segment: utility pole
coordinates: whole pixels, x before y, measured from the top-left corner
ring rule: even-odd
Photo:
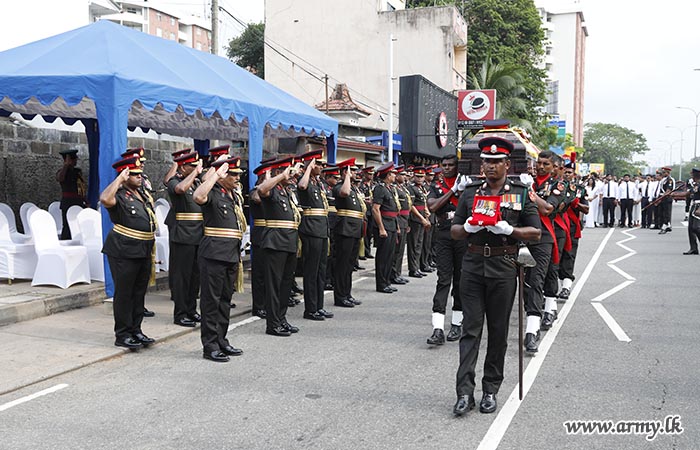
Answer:
[[[211,36],[212,34],[211,43],[212,48],[211,50],[212,54],[217,55],[218,53],[218,22],[219,4],[218,0],[212,0],[211,11],[212,14],[211,19],[212,20],[211,27]]]
[[[328,76],[326,73],[324,77],[325,85],[325,113],[328,114],[329,110],[329,104],[328,106],[329,101],[328,88]]]
[[[390,34],[389,39],[389,62],[388,73],[389,71],[388,80],[389,100],[388,117],[388,161],[392,163],[394,159],[393,156],[393,43],[394,39],[393,34]]]

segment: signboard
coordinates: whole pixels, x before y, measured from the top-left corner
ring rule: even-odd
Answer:
[[[376,136],[366,137],[366,142],[374,144],[383,146],[387,148],[389,143],[387,131],[383,131],[380,136]],[[402,151],[402,135],[398,133],[393,133],[393,151]]]
[[[557,127],[557,138],[560,139],[564,139],[566,134],[566,121],[564,120],[560,120],[556,119],[558,120],[552,120],[548,122],[548,127]]]
[[[482,128],[484,120],[495,120],[496,96],[496,90],[464,90],[458,92],[458,124],[460,128],[475,129]]]

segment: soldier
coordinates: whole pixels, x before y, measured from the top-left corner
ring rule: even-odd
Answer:
[[[202,171],[202,165],[197,152],[191,150],[180,154],[173,159],[178,171],[166,183],[171,206],[165,221],[169,229],[169,280],[171,291],[171,296],[174,303],[174,324],[185,327],[193,327],[202,320],[196,309],[196,301],[200,288],[199,268],[197,264],[199,245],[203,235],[203,231],[201,207],[193,199],[193,193],[200,184],[199,176]]]
[[[503,380],[503,369],[508,337],[508,325],[516,289],[517,268],[516,262],[519,241],[536,241],[540,238],[539,222],[535,205],[529,197],[527,186],[522,183],[509,180],[506,175],[510,166],[509,156],[513,146],[508,140],[495,137],[486,137],[479,142],[483,162],[482,169],[486,178],[484,182],[475,183],[466,188],[460,200],[452,222],[451,233],[454,240],[467,240],[467,251],[464,256],[460,285],[465,313],[462,336],[460,340],[460,362],[456,378],[457,401],[452,411],[459,417],[474,407],[475,372],[485,315],[487,321],[488,339],[482,382],[483,397],[480,403],[480,413],[493,413],[497,408],[496,396]],[[472,223],[475,196],[501,196],[500,211],[502,218],[493,225],[481,226]]]
[[[425,175],[425,167],[414,167],[413,183],[409,185],[409,189],[414,202],[409,222],[408,244],[408,277],[421,278],[428,275],[420,271],[420,261],[425,231],[431,229],[431,224],[429,220],[430,212],[426,206],[427,196],[423,187]]]
[[[698,255],[698,247],[697,240],[700,239],[700,169],[694,167],[691,171],[693,184],[688,183],[689,187],[689,192],[690,206],[688,212],[688,233],[690,249],[682,254],[687,255]]]
[[[101,194],[100,201],[107,210],[114,226],[107,236],[102,251],[106,255],[114,281],[114,293],[113,308],[115,324],[115,345],[134,350],[153,344],[155,340],[145,335],[140,328],[143,320],[145,294],[152,271],[156,224],[155,214],[150,203],[144,196],[140,189],[142,184],[142,166],[139,156],[132,156],[116,162],[113,166],[118,172],[118,176]]]
[[[340,173],[337,166],[328,166],[322,169],[323,179],[323,188],[325,192],[328,203],[328,221],[330,241],[329,246],[329,254],[327,259],[326,274],[324,290],[334,290],[335,258],[336,251],[335,242],[335,235],[333,231],[337,220],[337,211],[333,192],[333,188],[340,182]]]
[[[253,223],[250,233],[251,248],[252,252],[251,257],[251,283],[252,305],[252,315],[264,319],[267,317],[265,306],[265,285],[264,272],[265,268],[264,253],[261,247],[262,238],[265,227],[264,211],[263,211],[259,196],[253,194],[260,184],[269,178],[271,168],[271,164],[276,158],[272,158],[261,162],[260,166],[254,169],[254,173],[257,177],[256,184],[249,196],[250,200],[250,210]]]
[[[83,208],[87,206],[85,196],[87,191],[87,187],[82,175],[81,169],[77,167],[78,155],[77,157],[78,149],[61,150],[59,153],[63,158],[63,165],[56,175],[56,180],[60,183],[62,192],[61,196],[60,207],[62,215],[62,228],[60,240],[69,240],[72,238],[70,228],[67,219],[67,212],[70,207],[76,205]]]
[[[201,281],[200,309],[202,314],[201,331],[201,340],[203,347],[203,358],[216,362],[228,362],[230,356],[241,356],[243,351],[230,345],[226,336],[229,324],[231,298],[242,268],[240,259],[241,241],[247,226],[240,197],[234,193],[242,171],[240,167],[240,157],[224,157],[211,163],[211,167],[193,194],[194,201],[201,206],[203,217],[203,237],[200,243],[198,259]]]
[[[300,162],[293,166],[293,156],[276,160],[270,168],[276,171],[273,176],[262,182],[252,194],[251,198],[262,203],[266,224],[261,245],[265,262],[266,310],[266,334],[285,337],[298,332],[298,328],[290,324],[286,318],[289,298],[293,284],[297,250],[298,227],[300,220],[300,213],[292,201],[287,188],[300,167]]]
[[[396,174],[393,162],[389,162],[377,168],[377,174],[379,179],[372,196],[373,200],[372,211],[377,230],[374,238],[377,246],[375,268],[376,292],[391,294],[398,290],[391,286],[391,272],[393,265],[398,231],[397,218],[400,208],[400,202],[396,191],[393,186]]]
[[[466,250],[467,244],[465,240],[452,240],[450,231],[459,196],[470,181],[465,176],[458,177],[456,155],[447,155],[441,161],[444,178],[433,185],[427,199],[427,204],[430,211],[435,217],[433,244],[436,253],[437,271],[438,278],[435,293],[433,297],[432,318],[433,333],[427,340],[428,345],[441,345],[445,343],[444,324],[448,297],[451,289],[453,298],[451,326],[446,340],[457,341],[460,337],[462,331],[461,327],[463,319],[460,284],[462,261]]]
[[[568,219],[569,227],[570,239],[572,243],[571,250],[563,252],[559,267],[559,280],[561,280],[561,289],[556,297],[566,301],[569,297],[574,279],[574,269],[579,240],[581,237],[582,224],[580,220],[580,214],[588,214],[589,210],[588,203],[586,199],[585,187],[577,182],[575,176],[575,162],[570,162],[565,165],[564,174],[564,181],[568,184],[567,189],[567,193],[572,199],[564,210],[566,219]]]
[[[663,167],[661,170],[663,178],[660,180],[657,192],[657,198],[666,195],[657,206],[657,211],[660,212],[659,217],[660,229],[659,234],[664,234],[672,231],[671,219],[673,199],[670,193],[675,189],[675,181],[671,175],[671,167]]]
[[[653,178],[651,174],[647,174],[644,181],[640,185],[639,189],[641,194],[641,228],[649,228],[652,222],[652,212],[650,206],[648,209],[648,206],[651,201],[651,197],[653,194]]]
[[[374,233],[374,222],[372,218],[372,193],[376,184],[374,180],[375,171],[373,166],[367,166],[361,170],[362,178],[359,189],[363,195],[367,211],[367,215],[365,216],[363,226],[363,234],[365,254],[365,259],[372,259],[371,249],[373,233]]]
[[[362,223],[366,213],[364,203],[352,186],[352,180],[356,175],[355,157],[341,162],[337,165],[342,182],[334,186],[332,192],[337,211],[337,218],[333,230],[334,251],[337,257],[334,262],[334,302],[336,306],[349,308],[360,305],[361,301],[355,299],[351,294],[353,265],[355,258],[359,251],[360,241],[362,237]]]
[[[688,179],[686,183],[686,196],[685,215],[684,220],[687,221],[689,220],[689,215],[690,209],[692,202],[692,192],[694,187],[697,183],[693,178],[691,172],[691,178]]]
[[[400,285],[408,283],[410,281],[401,276],[402,268],[406,245],[409,226],[409,218],[413,203],[410,192],[406,186],[406,177],[407,173],[403,164],[396,167],[397,172],[394,187],[398,195],[400,206],[399,214],[397,217],[397,223],[398,239],[394,254],[394,262],[391,273],[391,283]]]
[[[436,216],[431,213],[429,220],[431,224],[431,228],[425,230],[420,260],[420,271],[425,274],[433,272],[432,261],[433,246],[432,243],[435,232],[435,226]],[[423,189],[427,198],[435,183],[436,170],[441,172],[442,169],[434,166],[426,167],[425,176],[425,181],[423,185]]]
[[[319,179],[322,169],[322,165],[316,162],[322,159],[322,150],[315,150],[299,156],[297,160],[307,163],[304,172],[297,185],[297,192],[302,211],[302,216],[299,230],[302,246],[302,256],[305,309],[303,317],[310,320],[320,321],[334,317],[332,313],[324,309],[324,293],[328,247],[328,203],[325,192]]]

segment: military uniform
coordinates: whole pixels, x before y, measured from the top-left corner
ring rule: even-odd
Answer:
[[[392,186],[386,184],[381,178],[373,192],[373,205],[380,205],[380,219],[388,236],[382,238],[379,234],[379,228],[376,228],[375,236],[375,240],[377,247],[375,269],[376,290],[381,292],[392,291],[391,285],[391,271],[394,264],[394,260],[398,229],[397,218],[400,208],[400,203],[398,194]],[[381,167],[378,172],[382,172]]]
[[[87,206],[85,198],[86,192],[86,184],[83,178],[81,168],[70,166],[65,169],[63,179],[60,183],[61,187],[61,195],[60,208],[62,215],[62,228],[60,240],[68,240],[72,239],[70,227],[67,220],[67,212],[70,207],[76,205],[83,208]],[[77,155],[77,150],[69,150],[60,152],[65,158],[69,155]]]
[[[558,277],[562,284],[562,288],[557,297],[564,300],[568,299],[574,279],[574,270],[579,241],[581,237],[582,225],[580,219],[580,214],[579,205],[588,205],[585,193],[585,187],[572,180],[568,184],[566,199],[571,201],[565,201],[564,218],[568,223],[569,227],[569,238],[571,242],[571,250],[563,252],[559,267]]]
[[[334,277],[335,275],[335,257],[336,253],[335,242],[335,236],[333,232],[337,219],[337,211],[332,187],[324,181],[322,186],[324,190],[328,204],[328,217],[329,243],[329,249],[326,266],[326,273],[324,289],[332,288],[335,283]],[[337,168],[332,168],[324,169],[326,174],[335,170],[337,174]]]
[[[425,230],[424,235],[420,259],[419,258],[421,272],[430,273],[434,271],[432,267],[433,263],[433,238],[437,232],[436,227],[437,221],[437,217],[435,214],[431,214],[429,220],[431,224],[431,228]],[[427,199],[436,185],[437,180],[430,183],[427,182],[423,184],[422,188],[425,194]]]
[[[423,224],[413,214],[409,216],[409,224],[410,230],[407,237],[408,259],[408,266],[409,276],[413,276],[420,272],[420,261],[425,231]],[[413,201],[413,205],[420,214],[427,218],[427,211],[426,207],[427,197],[422,185],[411,183],[409,187]]]
[[[408,281],[401,276],[404,256],[405,252],[409,227],[409,221],[411,209],[413,202],[411,195],[405,183],[396,183],[393,187],[397,193],[400,205],[399,214],[397,217],[397,243],[394,254],[394,264],[392,268],[390,279],[392,283],[406,284]]]
[[[697,240],[700,239],[700,183],[694,182],[691,186],[689,182],[689,195],[690,203],[688,213],[688,233],[690,248],[690,250],[684,253],[689,255],[698,254],[698,247]],[[693,168],[692,171],[695,174],[700,173],[700,169]]]
[[[251,251],[251,283],[252,305],[252,314],[262,318],[266,317],[265,295],[266,291],[265,286],[264,269],[265,263],[263,253],[261,246],[265,225],[264,211],[261,204],[254,201],[250,201],[250,211],[253,223],[250,233]],[[257,189],[257,185],[250,193],[251,199],[253,192]]]
[[[664,234],[667,232],[672,230],[671,218],[673,199],[671,195],[669,195],[663,199],[658,206],[657,211],[660,212],[659,217],[660,217],[659,221],[661,228],[660,234]],[[668,174],[659,182],[660,188],[659,197],[674,190],[675,188],[675,180]]]
[[[374,232],[375,225],[372,216],[371,208],[372,202],[372,194],[376,184],[373,180],[368,182],[363,180],[360,184],[359,189],[363,195],[367,212],[364,219],[363,230],[363,234],[365,254],[365,258],[372,258],[371,251],[371,244]],[[370,171],[374,168],[372,167],[363,168],[363,173]]]

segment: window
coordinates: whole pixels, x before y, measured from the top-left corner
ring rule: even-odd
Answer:
[[[175,33],[172,33],[171,31],[170,35],[170,39],[172,40],[176,40],[176,38]]]
[[[157,21],[160,22],[162,21],[162,15],[159,13],[157,13],[156,16]]]
[[[172,26],[175,26],[175,18],[173,18],[171,17],[170,21]]]
[[[202,50],[202,46],[201,42],[197,42],[196,45],[196,49],[200,51]]]
[[[158,27],[157,29],[156,27],[156,36],[158,37],[162,37],[163,35],[162,29]]]
[[[200,36],[201,34],[201,29],[197,27],[196,26],[195,31],[197,36]]]

